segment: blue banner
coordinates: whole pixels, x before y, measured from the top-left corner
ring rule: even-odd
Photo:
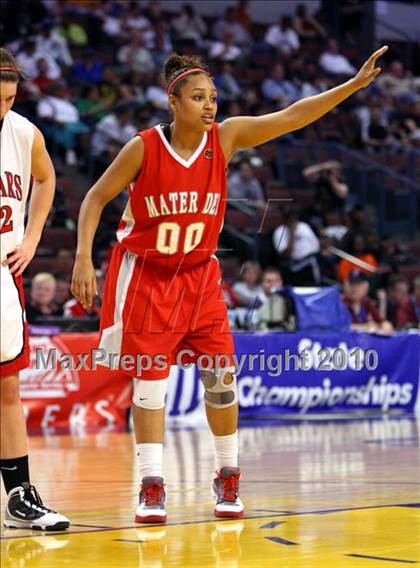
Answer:
[[[350,313],[341,298],[341,292],[338,287],[302,288],[296,288],[288,287],[287,294],[292,298],[296,313],[299,331],[307,333],[346,333],[350,331],[351,321]]]
[[[240,412],[242,416],[257,416],[284,414],[338,413],[351,411],[374,410],[385,412],[395,409],[413,412],[417,401],[420,370],[420,334],[397,334],[387,337],[361,333],[350,332],[345,334],[269,333],[254,333],[234,334],[236,350]],[[168,406],[170,416],[203,415],[203,390],[199,382],[199,374],[197,369],[192,368],[187,370],[172,369]]]

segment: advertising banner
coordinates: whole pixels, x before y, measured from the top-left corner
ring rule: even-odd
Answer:
[[[301,414],[358,411],[369,409],[386,412],[392,409],[400,409],[410,412],[414,410],[417,398],[420,368],[420,335],[399,334],[389,337],[351,332],[338,335],[274,334],[265,335],[247,334],[236,338],[236,344],[239,372],[239,400],[242,414],[262,415],[260,414],[297,413]],[[250,354],[259,356],[253,361]],[[245,364],[240,368],[241,360]]]
[[[69,333],[52,336],[30,337],[31,353],[31,367],[20,372],[20,390],[28,427],[46,429],[58,427],[84,428],[88,426],[125,425],[127,410],[131,403],[131,381],[117,376],[104,367],[99,367],[95,370],[89,370],[91,363],[89,353],[98,345],[98,333],[73,334]]]
[[[409,413],[414,412],[418,395],[420,368],[420,334],[399,334],[389,337],[358,333],[336,334],[234,333],[240,410],[241,416],[263,417],[268,415],[360,412],[366,410],[385,412],[396,409]],[[62,334],[50,337],[31,337],[31,367],[21,373],[21,394],[29,426],[46,429],[63,426],[78,427],[125,425],[128,409],[131,403],[131,381],[117,375],[101,365],[92,371],[90,352],[98,346],[98,334]],[[172,367],[166,405],[168,418],[204,420],[203,389],[196,366],[182,368]]]

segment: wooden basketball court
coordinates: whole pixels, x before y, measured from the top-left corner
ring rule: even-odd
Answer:
[[[165,454],[168,524],[155,526],[135,525],[134,518],[138,483],[131,434],[107,432],[88,434],[34,436],[30,438],[32,479],[47,504],[69,516],[73,524],[68,533],[43,533],[2,528],[1,566],[18,568],[37,566],[44,568],[71,566],[76,568],[105,567],[260,567],[376,567],[420,563],[420,459],[418,422],[408,418],[385,418],[377,420],[286,422],[274,426],[243,423],[240,433],[242,493],[247,514],[242,521],[214,520],[209,489],[213,463],[211,438],[206,428],[171,429],[166,433]]]

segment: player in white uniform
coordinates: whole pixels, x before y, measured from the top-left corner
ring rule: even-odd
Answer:
[[[0,468],[5,488],[8,495],[4,523],[6,527],[38,529],[43,530],[60,530],[68,528],[69,522],[67,518],[45,507],[35,487],[30,484],[28,458],[26,425],[19,393],[19,371],[29,365],[29,348],[24,303],[22,273],[33,257],[54,197],[55,185],[55,172],[41,133],[34,125],[21,115],[11,111],[21,73],[15,60],[7,50],[0,48],[0,202],[1,300],[0,417]],[[32,178],[33,184],[26,230],[24,224],[25,207]]]

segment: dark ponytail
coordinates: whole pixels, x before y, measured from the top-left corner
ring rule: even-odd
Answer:
[[[180,55],[173,53],[166,59],[163,72],[161,75],[161,80],[165,90],[167,90],[172,81],[180,74],[190,69],[197,68],[201,69],[208,74],[209,72],[208,68],[200,57]],[[171,94],[178,95],[187,78],[181,78],[174,86],[171,91]]]

